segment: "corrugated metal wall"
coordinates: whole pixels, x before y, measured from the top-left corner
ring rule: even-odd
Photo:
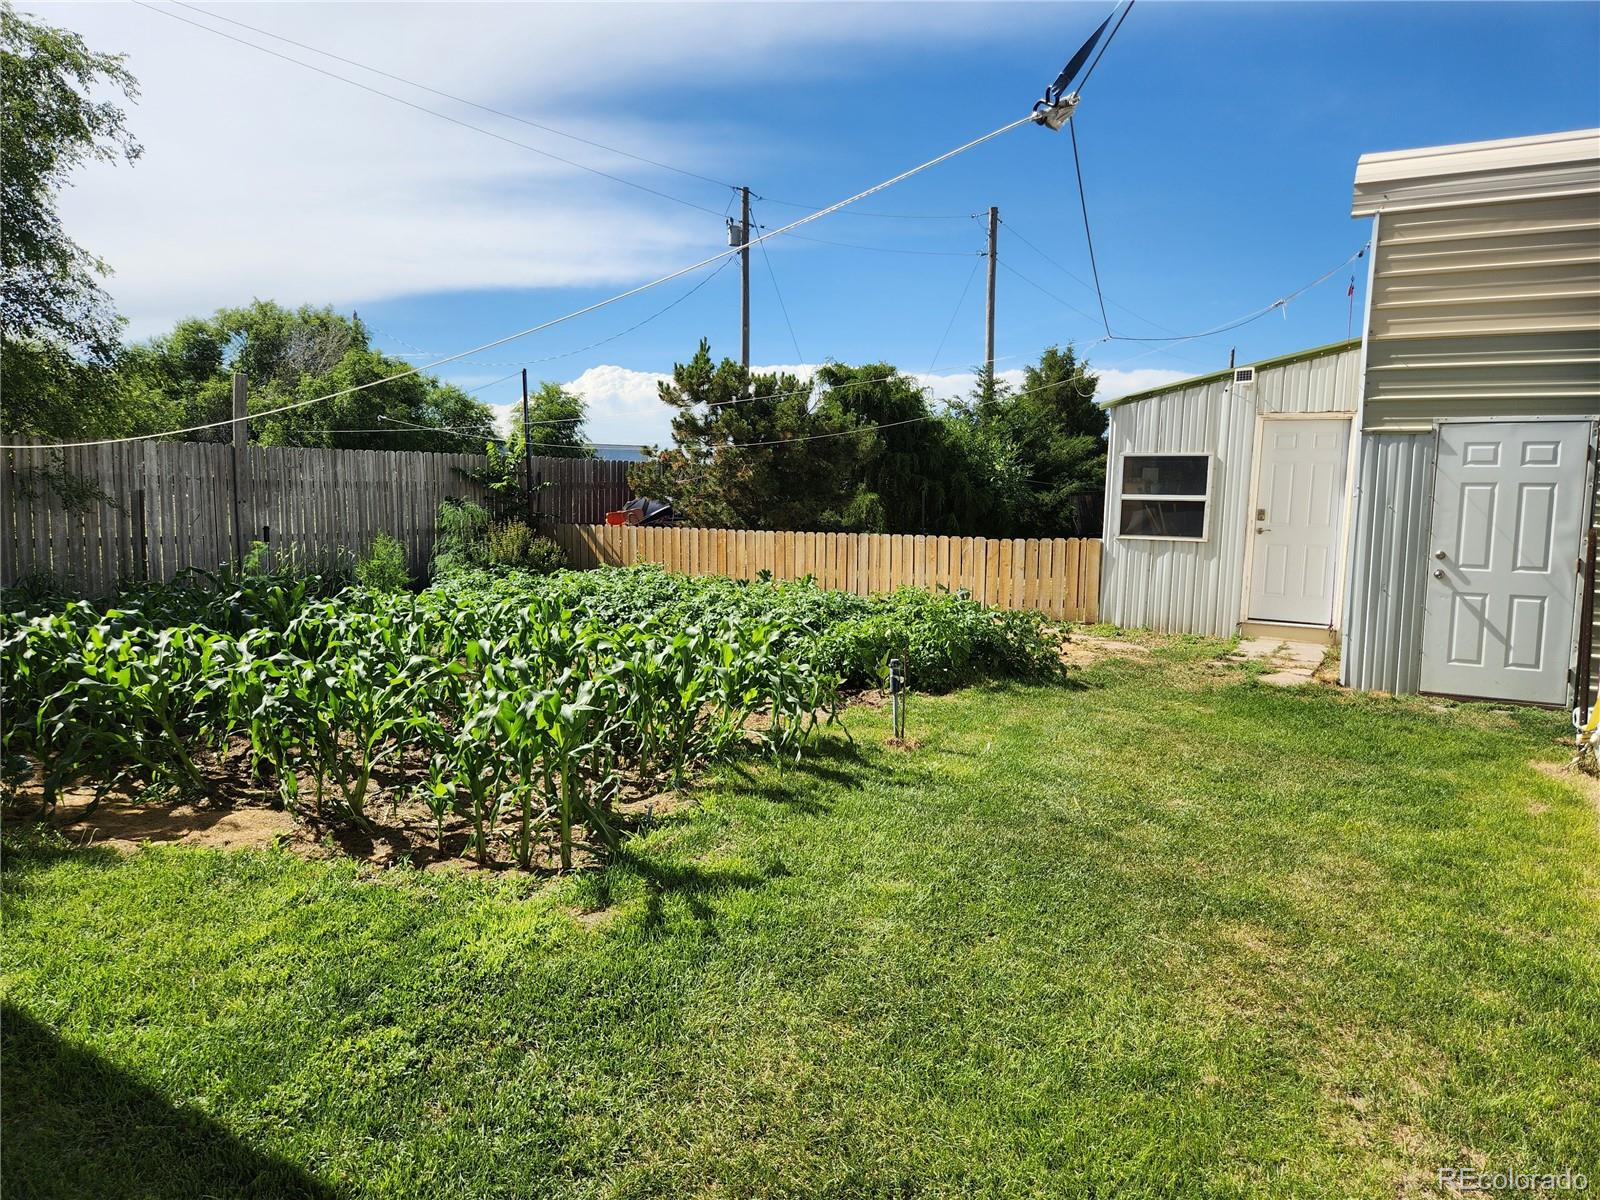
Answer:
[[[1106,520],[1102,566],[1102,619],[1123,626],[1227,636],[1236,631],[1240,619],[1257,413],[1354,413],[1359,373],[1359,347],[1259,371],[1255,385],[1236,389],[1226,380],[1215,380],[1112,406],[1109,416]],[[1202,542],[1119,539],[1121,457],[1130,453],[1204,453],[1214,455],[1209,536]]]
[[[1364,426],[1369,430],[1413,428],[1440,418],[1502,417],[1517,413],[1584,416],[1600,413],[1600,198],[1591,193],[1381,213],[1371,299]]]
[[[1428,434],[1367,434],[1362,438],[1356,494],[1354,541],[1348,575],[1340,681],[1353,688],[1397,693],[1414,692],[1420,687],[1421,643],[1429,536],[1431,531],[1435,436]]]

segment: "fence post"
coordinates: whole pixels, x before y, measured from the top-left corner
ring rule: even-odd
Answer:
[[[232,445],[231,466],[234,562],[236,568],[242,568],[245,552],[242,539],[244,527],[243,516],[244,492],[248,487],[248,472],[245,460],[248,443],[248,429],[246,420],[247,386],[246,376],[239,371],[232,374]]]
[[[523,471],[523,482],[525,494],[525,511],[523,516],[530,529],[538,530],[535,508],[533,486],[533,456],[534,446],[531,430],[527,370],[524,366],[521,371],[521,413],[524,438]]]

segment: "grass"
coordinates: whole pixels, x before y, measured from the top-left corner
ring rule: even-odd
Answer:
[[[1530,766],[1562,758],[1559,714],[1267,688],[1210,661],[1220,646],[1186,638],[1159,643],[1150,660],[1105,662],[1083,673],[1080,687],[993,687],[912,700],[913,752],[886,749],[887,713],[853,713],[854,748],[840,744],[803,769],[721,769],[702,785],[697,806],[652,828],[611,871],[547,885],[247,854],[149,848],[128,859],[14,836],[5,873],[4,1177],[8,1196],[949,1196],[1428,1196],[1439,1166],[1600,1172],[1600,829],[1581,791]]]

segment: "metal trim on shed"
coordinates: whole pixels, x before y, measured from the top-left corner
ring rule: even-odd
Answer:
[[[1600,186],[1600,129],[1586,129],[1523,137],[1365,154],[1358,161],[1355,177],[1352,216],[1465,204],[1595,192]]]

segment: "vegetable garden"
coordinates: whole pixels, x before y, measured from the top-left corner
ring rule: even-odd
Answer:
[[[34,793],[47,813],[68,787],[205,797],[219,769],[246,774],[313,828],[371,829],[378,804],[425,807],[441,854],[447,826],[466,829],[465,849],[480,864],[507,857],[525,870],[550,855],[570,868],[575,836],[606,853],[620,844],[619,799],[681,785],[694,765],[736,752],[763,752],[785,762],[803,755],[822,729],[838,724],[844,689],[874,684],[890,654],[907,659],[916,685],[936,691],[977,678],[1046,674],[1059,665],[1047,624],[1035,614],[994,612],[957,596],[906,591],[875,599],[822,591],[811,584],[689,579],[648,567],[551,574],[460,572],[418,595],[339,586],[336,581],[280,575],[200,575],[130,591],[108,609],[78,600],[0,616],[0,658],[8,717],[2,743],[8,789]]]

